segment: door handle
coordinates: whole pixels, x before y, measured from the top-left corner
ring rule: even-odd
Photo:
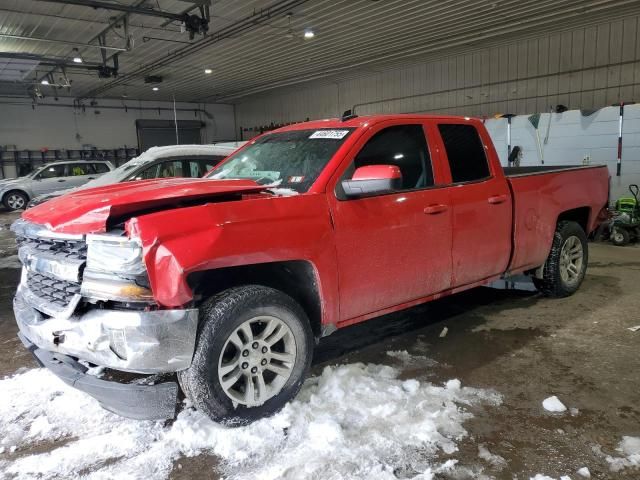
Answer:
[[[95,179],[95,177],[88,177],[89,180],[91,180]]]
[[[438,214],[444,212],[448,209],[448,205],[438,204],[434,204],[428,206],[424,208],[424,213],[427,214],[431,215]]]
[[[67,180],[61,179],[59,179],[58,182],[64,182]]]
[[[491,204],[501,204],[507,201],[508,196],[505,194],[502,195],[498,195],[489,197],[488,199],[488,203]]]

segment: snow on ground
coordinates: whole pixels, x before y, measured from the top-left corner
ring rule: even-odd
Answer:
[[[566,411],[567,407],[559,400],[557,396],[552,396],[545,399],[542,403],[544,409],[550,412],[558,413]]]
[[[4,257],[0,257],[0,268],[4,268],[17,269],[22,267],[22,265],[17,254],[13,254],[15,255],[11,255]]]
[[[491,453],[485,445],[478,445],[478,457],[484,460],[490,464],[497,469],[501,469],[507,466],[507,462],[503,457],[496,454]]]
[[[591,475],[589,469],[586,467],[580,467],[582,468],[578,469],[576,473],[580,476],[584,478],[591,478]]]
[[[640,468],[640,437],[624,436],[617,449],[622,455],[619,457],[607,456],[606,459],[609,464],[611,471],[618,472],[627,468]]]
[[[472,416],[467,407],[474,405],[499,405],[501,396],[493,391],[460,386],[459,380],[451,380],[443,386],[398,378],[399,370],[388,366],[357,363],[325,368],[320,376],[308,380],[298,397],[275,416],[242,428],[229,428],[213,423],[197,411],[185,408],[171,426],[166,427],[160,422],[140,422],[127,420],[102,410],[93,399],[68,387],[43,368],[0,380],[0,449],[0,478],[72,478],[109,479],[166,478],[176,458],[207,452],[218,457],[224,476],[233,479],[360,478],[395,479],[394,471],[407,472],[402,477],[429,480],[439,473],[458,469],[455,459],[438,459],[457,452],[456,442],[467,435],[463,423]]]
[[[386,355],[397,360],[407,367],[411,367],[419,365],[425,368],[431,367],[437,364],[437,362],[422,355],[417,355],[411,354],[406,350],[395,350],[393,351],[387,351]]]

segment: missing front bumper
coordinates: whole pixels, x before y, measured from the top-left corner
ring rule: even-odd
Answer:
[[[14,299],[14,313],[21,333],[40,349],[54,353],[71,356],[101,366],[117,370],[140,373],[166,373],[180,371],[189,367],[194,353],[198,318],[198,309],[155,310],[149,311],[93,309],[81,315],[73,315],[68,318],[60,317],[46,317],[29,303],[28,290],[21,284]]]
[[[171,419],[175,417],[177,404],[178,386],[176,382],[166,382],[155,385],[126,384],[99,379],[86,373],[88,369],[69,356],[40,349],[21,333],[17,334],[23,343],[32,353],[39,364],[49,370],[67,384],[95,398],[104,409],[125,417],[138,420],[150,420]]]

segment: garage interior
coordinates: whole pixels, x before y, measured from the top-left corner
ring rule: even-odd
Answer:
[[[511,152],[516,145],[523,151],[517,166],[606,165],[609,171],[611,207],[640,181],[640,2],[627,0],[210,0],[0,0],[0,192],[3,180],[26,175],[51,162],[108,161],[116,168],[153,147],[187,144],[237,144],[278,128],[311,120],[338,118],[347,110],[359,116],[386,114],[443,114],[482,119],[503,166],[512,166]],[[215,424],[185,404],[175,422],[136,422],[101,410],[97,402],[76,392],[39,367],[18,338],[12,301],[22,273],[11,225],[24,211],[1,207],[0,218],[0,478],[168,478],[523,479],[640,478],[640,357],[640,250],[636,242],[620,247],[598,237],[589,242],[589,270],[579,291],[566,299],[546,299],[528,282],[500,282],[347,327],[321,339],[313,356],[312,376],[283,413],[237,429]]]

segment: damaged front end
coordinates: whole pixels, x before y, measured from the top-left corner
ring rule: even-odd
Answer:
[[[66,234],[53,232],[42,226],[19,220],[12,227],[19,245],[19,256],[23,264],[22,278],[14,300],[14,311],[23,342],[33,353],[37,360],[66,382],[93,396],[106,408],[122,415],[140,419],[170,418],[174,416],[178,389],[176,382],[166,382],[151,386],[133,385],[102,380],[88,375],[79,360],[114,370],[147,374],[175,372],[189,367],[194,352],[198,315],[197,309],[162,309],[154,301],[143,259],[142,248],[138,240],[129,238],[120,230],[98,235]]]

